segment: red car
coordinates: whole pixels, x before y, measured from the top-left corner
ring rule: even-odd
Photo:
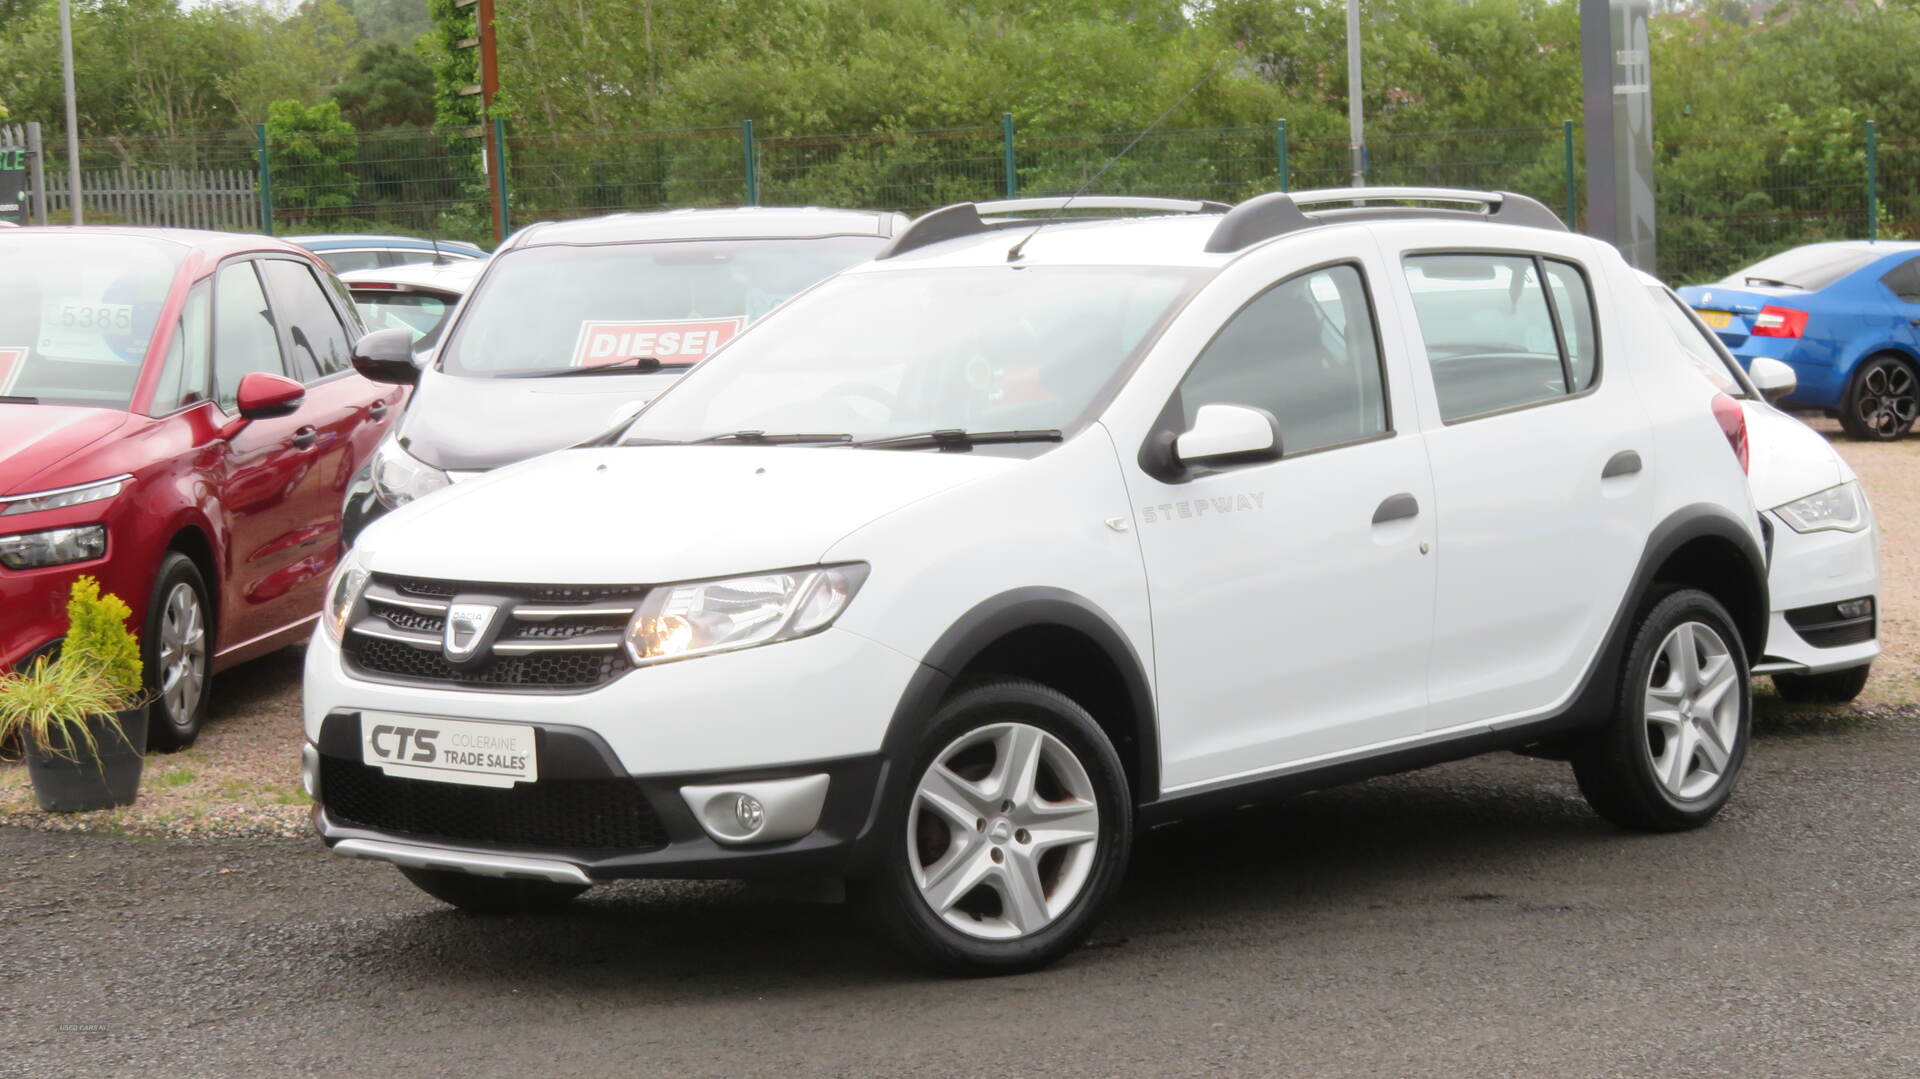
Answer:
[[[0,232],[0,670],[18,666],[55,648],[66,627],[64,600],[74,577],[89,573],[131,605],[153,699],[149,743],[170,750],[193,742],[205,713],[210,674],[304,638],[318,614],[322,590],[339,553],[338,510],[347,485],[397,412],[404,391],[365,380],[350,367],[351,348],[365,329],[345,289],[320,259],[292,245],[259,236],[154,229],[20,228]]]

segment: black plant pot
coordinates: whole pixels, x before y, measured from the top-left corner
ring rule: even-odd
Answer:
[[[90,718],[87,724],[97,746],[91,752],[86,745],[43,747],[30,738],[26,762],[40,809],[50,812],[80,812],[131,804],[136,798],[143,765],[142,747],[146,744],[148,713],[143,707],[117,713],[120,730],[116,730],[104,715]]]

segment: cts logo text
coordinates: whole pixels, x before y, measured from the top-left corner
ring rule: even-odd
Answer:
[[[398,762],[431,763],[437,759],[437,749],[434,743],[438,735],[437,731],[382,724],[373,727],[367,741],[377,757]]]

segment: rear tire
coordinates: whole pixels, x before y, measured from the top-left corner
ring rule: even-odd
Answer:
[[[483,877],[456,871],[419,869],[400,866],[400,873],[418,888],[433,897],[469,913],[495,915],[549,913],[560,909],[587,890],[587,886],[543,881]]]
[[[1132,843],[1132,803],[1123,766],[1106,735],[1083,707],[1049,687],[1022,680],[998,680],[960,691],[941,707],[921,737],[897,790],[889,793],[878,833],[880,867],[874,876],[854,883],[858,898],[889,937],[917,961],[942,973],[1001,976],[1040,968],[1074,949],[1086,936],[1118,890]]]
[[[1819,674],[1800,674],[1780,673],[1772,675],[1774,686],[1783,699],[1794,702],[1809,703],[1845,703],[1854,700],[1864,689],[1870,674],[1870,664]]]
[[[1893,441],[1905,436],[1912,427],[1920,408],[1920,384],[1913,367],[1902,358],[1884,354],[1870,357],[1859,363],[1849,381],[1837,416],[1844,430],[1851,438],[1874,441]]]
[[[170,752],[190,747],[196,739],[206,715],[210,693],[211,623],[207,584],[193,561],[177,551],[168,553],[161,562],[150,597],[141,644],[145,683],[150,698],[147,746],[151,751]]]
[[[1710,821],[1728,801],[1746,754],[1751,728],[1751,685],[1742,640],[1725,608],[1706,592],[1681,588],[1657,599],[1643,614],[1635,630],[1618,678],[1614,719],[1573,756],[1572,764],[1580,789],[1597,814],[1623,828],[1650,831],[1675,831],[1700,827]]]

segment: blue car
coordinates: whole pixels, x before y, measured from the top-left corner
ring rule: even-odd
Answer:
[[[486,252],[476,245],[462,241],[425,239],[405,236],[357,234],[317,234],[283,238],[320,256],[337,273],[366,269],[423,263],[486,258]]]
[[[1684,287],[1678,292],[1746,367],[1758,355],[1779,359],[1794,367],[1799,384],[1783,407],[1824,410],[1836,416],[1850,437],[1872,440],[1898,440],[1913,426],[1920,404],[1920,243],[1878,242],[1830,242],[1797,247],[1772,256],[1710,285]]]

